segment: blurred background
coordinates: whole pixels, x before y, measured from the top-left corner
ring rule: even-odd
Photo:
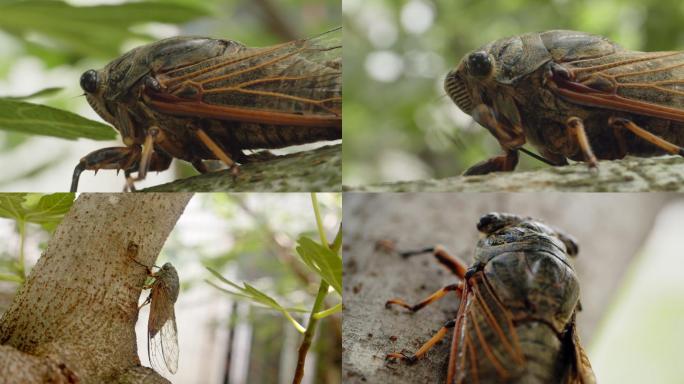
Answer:
[[[475,226],[480,216],[491,211],[508,212],[534,217],[562,229],[577,239],[580,251],[573,263],[579,279],[582,310],[577,314],[578,330],[599,383],[679,383],[684,375],[680,350],[684,342],[684,245],[681,240],[681,231],[684,226],[684,199],[678,194],[493,193],[488,194],[446,193],[412,193],[390,194],[346,193],[344,197],[345,237],[344,270],[343,375],[346,383],[439,383],[445,380],[451,337],[437,345],[417,364],[388,364],[384,358],[387,353],[403,351],[414,352],[448,320],[455,316],[459,299],[450,295],[414,314],[398,309],[386,309],[383,303],[392,298],[402,298],[412,305],[442,287],[455,282],[453,275],[428,255],[404,259],[380,244],[392,243],[397,251],[419,249],[440,244],[470,265],[479,234]]]
[[[0,96],[25,96],[46,88],[62,86],[63,91],[48,97],[35,98],[30,101],[71,111],[93,120],[102,121],[87,103],[79,86],[79,77],[86,69],[99,68],[132,48],[159,39],[179,35],[196,35],[235,40],[250,46],[264,46],[321,33],[341,25],[340,0],[167,0],[145,1],[101,0],[10,0],[0,2]],[[0,191],[68,191],[73,169],[83,155],[100,148],[123,145],[118,134],[109,141],[98,141],[87,139],[70,140],[0,130],[0,163],[3,167],[0,177]],[[124,176],[113,171],[100,171],[96,177],[92,171],[85,171],[78,191],[121,191],[124,184]],[[151,173],[141,187],[154,185],[196,173],[189,164],[174,160],[170,170],[157,174]]]
[[[218,384],[291,383],[297,360],[297,351],[303,337],[282,314],[251,301],[227,294],[209,283],[225,286],[205,268],[210,267],[227,279],[240,285],[245,281],[272,297],[283,307],[307,311],[289,313],[301,324],[305,326],[321,279],[303,264],[294,250],[296,240],[302,235],[318,241],[315,219],[309,194],[196,194],[186,208],[166,242],[156,264],[171,262],[179,272],[181,291],[175,307],[180,351],[178,372],[174,375],[160,372],[174,383]],[[19,286],[19,282],[10,281],[22,248],[28,271],[38,260],[50,237],[44,226],[29,223],[23,226],[15,220],[0,218],[0,314],[6,310]],[[341,317],[339,313],[324,318],[320,321],[308,356],[303,384],[321,383],[339,384],[341,379]],[[341,194],[317,194],[323,223],[328,239],[333,240],[341,220]],[[143,365],[149,366],[147,351],[147,324],[149,305],[141,309],[136,328],[139,356]],[[341,302],[338,295],[328,294],[325,309]],[[52,209],[65,213],[70,205],[65,202],[62,209]],[[0,203],[0,216],[6,216]],[[143,291],[141,303],[149,292]]]
[[[443,79],[447,72],[458,64],[463,55],[493,40],[522,33],[555,29],[573,29],[603,35],[632,50],[671,50],[684,49],[684,31],[681,27],[684,16],[684,3],[677,0],[605,0],[598,1],[577,0],[489,0],[483,1],[461,0],[343,0],[344,49],[344,184],[350,186],[393,181],[444,177],[458,175],[470,166],[501,152],[498,143],[489,133],[456,107],[443,90]],[[519,169],[533,169],[546,166],[522,154]]]

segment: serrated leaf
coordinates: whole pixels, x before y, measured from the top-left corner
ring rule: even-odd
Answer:
[[[42,195],[36,204],[27,204],[27,210],[26,221],[40,225],[47,231],[52,232],[62,220],[65,215],[70,209],[74,201],[75,193],[54,193],[56,194]],[[28,197],[26,202],[29,203]]]
[[[342,296],[342,260],[337,254],[330,249],[321,245],[306,237],[300,237],[298,240],[299,245],[296,249],[302,260]]]
[[[4,193],[0,195],[0,217],[18,220],[24,220],[25,212],[23,205],[27,194],[25,193]]]
[[[25,222],[38,224],[48,231],[54,230],[64,216],[72,206],[75,195],[74,193],[58,193],[46,195],[40,194],[10,193],[0,194],[0,217],[4,217]]]
[[[84,118],[74,113],[50,107],[6,98],[0,98],[0,130],[14,131],[24,133],[57,137],[74,140],[80,138],[87,138],[95,140],[111,140],[116,138],[116,131],[111,127],[105,124]]]

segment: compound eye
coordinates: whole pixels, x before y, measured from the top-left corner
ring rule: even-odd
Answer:
[[[97,71],[91,69],[83,73],[80,79],[80,86],[85,92],[92,93],[96,92],[98,88],[98,75]]]
[[[487,53],[483,51],[479,51],[470,54],[467,61],[468,70],[473,76],[480,77],[484,77],[490,74],[493,68],[492,61]]]

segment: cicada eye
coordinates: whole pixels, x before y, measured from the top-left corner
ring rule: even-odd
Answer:
[[[484,77],[488,75],[492,72],[493,66],[492,61],[490,57],[486,52],[482,51],[478,51],[470,54],[467,60],[467,65],[469,73],[474,76],[479,77]]]
[[[98,75],[97,71],[91,69],[83,73],[80,79],[80,86],[85,92],[92,93],[96,92],[98,88]]]

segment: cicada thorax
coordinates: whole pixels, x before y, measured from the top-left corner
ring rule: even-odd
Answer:
[[[572,363],[567,351],[574,348],[565,344],[564,336],[572,324],[579,299],[579,283],[574,271],[568,264],[565,246],[557,238],[512,227],[491,235],[479,243],[476,259],[480,269],[469,280],[469,291],[462,308],[463,317],[460,329],[454,334],[456,350],[456,383],[493,382],[520,383],[542,383],[557,382]]]

